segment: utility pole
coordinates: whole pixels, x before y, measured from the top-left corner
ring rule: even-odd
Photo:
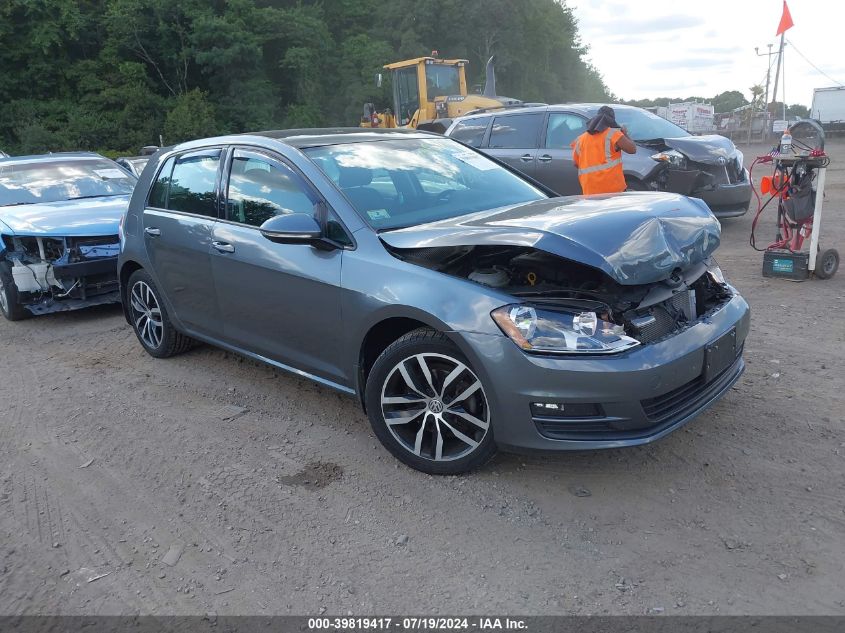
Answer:
[[[767,53],[759,53],[759,47],[755,47],[755,53],[759,56],[767,56],[767,70],[764,102],[766,105],[767,113],[768,111],[768,99],[770,83],[771,59],[773,43],[768,43],[767,45],[768,49]]]
[[[768,135],[770,127],[770,120],[769,103],[768,99],[770,82],[771,68],[772,43],[767,43],[768,53],[759,53],[759,47],[755,47],[755,53],[759,56],[767,56],[767,70],[764,102],[763,100],[765,117],[764,129],[761,133],[761,138],[764,138]],[[750,142],[750,128],[749,130],[749,144]]]

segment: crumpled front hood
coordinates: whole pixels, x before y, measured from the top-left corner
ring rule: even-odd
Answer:
[[[114,196],[4,207],[0,207],[0,221],[9,227],[15,235],[49,237],[117,235],[120,218],[127,209],[131,195]]]
[[[706,164],[718,164],[719,159],[732,160],[737,154],[737,149],[730,139],[720,135],[707,135],[703,136],[692,136],[676,138],[669,138],[663,139],[666,145],[684,154],[691,160]]]
[[[630,192],[622,194],[584,197],[576,196],[550,199],[474,214],[380,234],[381,240],[397,250],[454,246],[506,245],[531,247],[602,270],[618,283],[625,285],[649,284],[667,279],[676,268],[683,270],[707,259],[719,247],[720,225],[706,205],[700,200],[674,194],[650,192]]]

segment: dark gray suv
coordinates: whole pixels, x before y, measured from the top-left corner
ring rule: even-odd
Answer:
[[[145,351],[156,357],[172,356],[200,340],[255,358],[360,398],[378,438],[400,461],[428,473],[459,473],[483,464],[497,450],[567,450],[618,447],[652,442],[690,420],[724,394],[743,372],[742,348],[749,326],[748,305],[725,280],[711,257],[719,242],[720,226],[701,201],[668,194],[557,198],[498,162],[450,139],[425,133],[355,129],[272,132],[198,140],[158,152],[142,175],[121,228],[120,280],[125,313]]]
[[[623,153],[623,166],[629,190],[665,191],[697,197],[705,201],[717,217],[742,216],[748,210],[752,191],[743,155],[728,138],[719,135],[695,136],[655,114],[636,107],[613,104],[618,123],[626,127],[638,150],[632,155]],[[586,124],[602,104],[564,104],[497,111],[467,116],[455,120],[447,131],[447,135],[482,150],[537,180],[561,195],[579,195],[581,190],[572,157],[571,143],[586,130]]]

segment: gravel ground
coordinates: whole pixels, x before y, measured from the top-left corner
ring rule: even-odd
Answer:
[[[255,362],[206,346],[165,362],[145,355],[116,306],[0,324],[0,614],[327,614],[418,613],[617,614],[843,614],[845,553],[845,380],[845,271],[832,280],[795,283],[761,278],[762,255],[747,246],[751,216],[723,222],[722,268],[753,306],[753,325],[746,347],[747,373],[730,394],[699,419],[656,445],[641,448],[545,457],[499,456],[482,471],[462,478],[432,478],[402,467],[377,444],[356,401]],[[845,143],[833,144],[823,244],[844,248]],[[773,214],[763,220],[765,238],[773,234]],[[763,149],[742,147],[748,157]]]

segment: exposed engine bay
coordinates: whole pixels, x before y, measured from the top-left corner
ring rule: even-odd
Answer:
[[[620,332],[642,343],[654,342],[681,330],[727,303],[733,295],[714,262],[710,260],[696,264],[683,271],[675,270],[667,280],[645,285],[621,285],[599,270],[531,247],[477,246],[390,249],[394,256],[406,261],[447,274],[499,289],[527,303],[544,308],[594,312],[601,320],[619,326]]]
[[[90,237],[47,237],[3,236],[5,251],[1,257],[10,265],[12,278],[17,291],[18,302],[34,314],[42,314],[73,309],[105,303],[119,302],[117,271],[117,256],[119,252],[119,240],[117,235]]]

